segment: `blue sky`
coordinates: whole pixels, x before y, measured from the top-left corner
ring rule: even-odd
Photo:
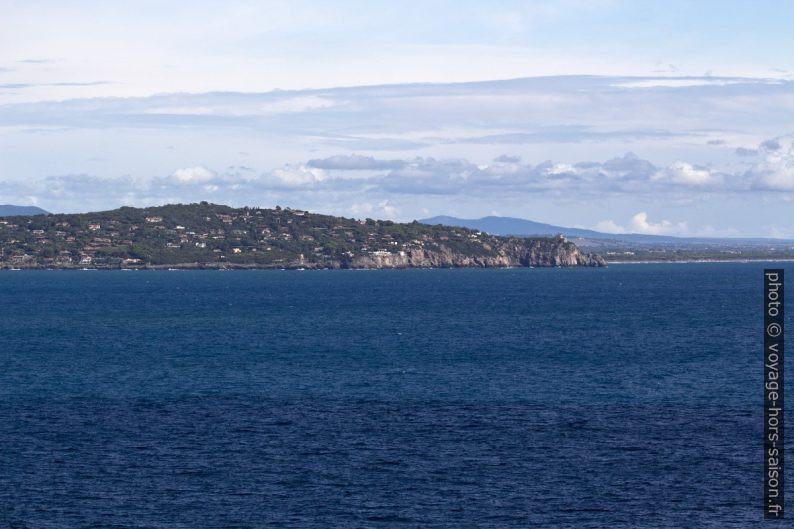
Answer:
[[[794,4],[782,2],[631,2],[574,0],[554,2],[369,2],[3,2],[0,23],[0,203],[36,204],[56,212],[199,200],[265,206],[286,205],[337,214],[408,220],[442,213],[470,217],[499,214],[580,227],[685,235],[756,235],[793,237],[794,149],[794,34],[786,26],[794,17]]]

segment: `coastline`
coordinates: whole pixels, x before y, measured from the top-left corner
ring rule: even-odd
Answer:
[[[193,263],[181,265],[177,264],[167,265],[158,265],[131,267],[93,267],[89,266],[81,267],[56,267],[32,266],[15,268],[11,267],[0,267],[0,272],[23,271],[198,271],[205,270],[222,271],[245,270],[276,271],[346,270],[356,271],[377,270],[434,270],[487,269],[540,269],[563,268],[567,269],[582,268],[606,268],[606,266],[594,266],[576,265],[566,266],[556,265],[546,266],[542,265],[524,266],[507,265],[503,266],[376,266],[354,267],[326,267],[306,265],[302,266],[274,266],[240,265],[213,266],[209,264],[198,264]]]
[[[606,261],[608,266],[615,265],[631,265],[654,264],[691,264],[714,263],[743,263],[766,262],[794,262],[794,258],[785,258],[777,259],[772,258],[768,259],[705,259],[683,260],[653,260],[631,261]]]
[[[244,264],[186,263],[180,264],[136,266],[128,267],[90,267],[56,267],[32,266],[17,268],[4,266],[0,266],[0,272],[25,271],[196,271],[205,270],[228,271],[243,270],[276,271],[342,270],[440,270],[463,269],[525,269],[576,268],[598,268],[600,267],[576,266],[409,266],[329,267],[312,266],[310,263],[303,266],[267,266]],[[605,268],[613,265],[686,264],[702,264],[717,263],[721,264],[736,263],[746,264],[751,263],[780,263],[794,262],[794,259],[786,258],[782,259],[707,259],[670,261],[666,260],[620,261],[606,261]]]

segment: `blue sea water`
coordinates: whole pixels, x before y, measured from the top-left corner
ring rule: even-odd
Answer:
[[[762,263],[741,264],[625,265],[599,269],[415,270],[395,271],[23,271],[0,274],[0,528],[227,528],[708,527],[760,527],[763,518]]]

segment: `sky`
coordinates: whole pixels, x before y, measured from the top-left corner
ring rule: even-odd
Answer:
[[[787,2],[562,0],[554,2],[406,1],[401,2],[237,1],[0,1],[0,203],[33,204],[58,213],[205,200],[239,206],[286,206],[339,215],[407,221],[441,214],[472,218],[495,214],[605,231],[695,236],[794,236],[794,59],[793,4]]]

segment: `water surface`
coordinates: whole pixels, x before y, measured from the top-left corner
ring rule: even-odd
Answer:
[[[0,273],[0,525],[15,527],[439,527],[746,527],[760,525],[762,516],[762,271],[764,264],[709,264],[615,266],[605,269],[412,270],[392,271],[28,271]]]

